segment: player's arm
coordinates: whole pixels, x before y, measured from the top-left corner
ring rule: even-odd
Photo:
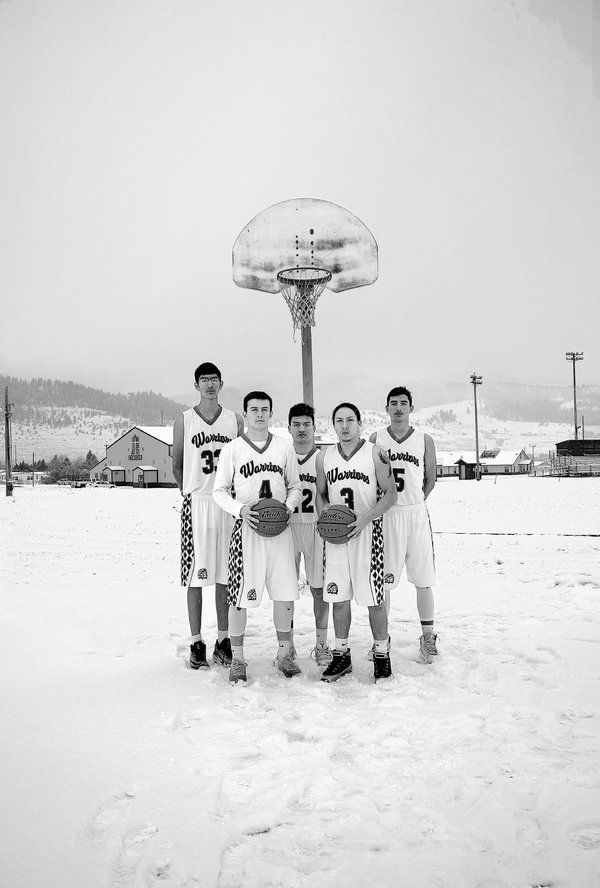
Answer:
[[[233,450],[228,442],[222,449],[219,458],[214,482],[212,495],[214,500],[220,508],[237,518],[239,517],[244,504],[233,498],[231,494],[234,472]]]
[[[302,498],[302,489],[299,474],[297,455],[291,443],[286,453],[286,460],[284,468],[284,474],[287,490],[287,494],[285,504],[290,514],[299,506]]]
[[[376,444],[377,432],[373,432],[370,436],[369,438],[369,442],[375,444]]]
[[[237,433],[238,437],[242,435],[244,432],[244,421],[242,416],[236,413],[235,416],[236,416],[237,424]]]
[[[372,509],[357,518],[348,537],[349,539],[356,536],[371,522],[382,516],[386,512],[397,502],[397,491],[391,468],[389,454],[379,446],[375,444],[372,453],[378,487],[382,490],[383,495]]]
[[[426,434],[424,436],[425,447],[424,450],[424,477],[423,490],[425,501],[435,486],[437,476],[437,466],[435,445],[430,435]]]
[[[179,414],[174,423],[173,436],[172,461],[172,469],[175,480],[180,491],[182,491],[183,483],[183,461],[184,439],[184,425],[183,414]]]
[[[318,516],[329,507],[329,503],[327,483],[323,465],[324,457],[323,450],[317,454],[316,461],[316,493],[315,502]]]

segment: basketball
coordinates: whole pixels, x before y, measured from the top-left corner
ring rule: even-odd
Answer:
[[[345,505],[338,504],[332,505],[322,513],[317,522],[317,530],[321,537],[327,542],[334,544],[341,544],[347,542],[349,530],[348,526],[352,524],[356,521],[356,516],[354,512]]]
[[[255,529],[258,534],[265,537],[272,537],[280,534],[287,528],[289,514],[285,505],[276,499],[266,498],[252,506],[252,510],[259,513],[259,523]]]

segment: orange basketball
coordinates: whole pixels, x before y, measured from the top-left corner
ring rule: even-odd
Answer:
[[[252,510],[260,514],[258,526],[255,529],[258,534],[265,537],[272,537],[280,534],[287,528],[289,517],[289,513],[285,505],[276,499],[266,498],[252,506]]]

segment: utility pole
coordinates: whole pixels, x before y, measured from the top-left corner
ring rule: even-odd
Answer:
[[[575,440],[578,440],[577,408],[576,395],[576,361],[583,360],[583,352],[565,352],[566,360],[567,360],[572,362],[573,368],[573,391],[574,413],[574,430]]]
[[[475,430],[476,464],[476,480],[479,481],[481,477],[481,473],[479,451],[478,424],[477,399],[476,390],[477,392],[477,386],[482,384],[482,376],[479,376],[473,373],[470,378],[472,384],[474,389],[474,410]]]
[[[11,419],[13,404],[10,404],[8,398],[8,385],[5,388],[5,459],[6,463],[5,484],[6,496],[13,496],[13,487],[11,469]]]

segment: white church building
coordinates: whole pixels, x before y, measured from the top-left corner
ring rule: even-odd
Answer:
[[[90,481],[105,481],[121,486],[156,487],[176,487],[172,469],[173,427],[150,427],[134,426],[112,443],[107,445],[105,457],[90,469]]]

